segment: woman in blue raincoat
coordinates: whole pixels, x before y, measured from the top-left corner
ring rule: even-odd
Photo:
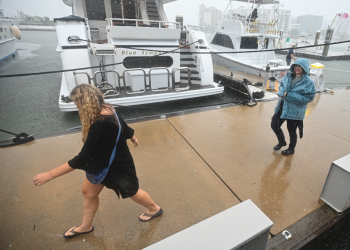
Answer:
[[[274,148],[274,150],[280,150],[282,147],[287,145],[283,132],[281,128],[282,124],[287,120],[287,127],[290,138],[289,148],[281,152],[284,155],[288,155],[293,154],[297,143],[297,128],[299,128],[300,138],[303,138],[303,121],[307,108],[307,104],[313,100],[315,93],[315,89],[313,81],[308,77],[310,64],[308,60],[303,58],[295,61],[290,68],[290,72],[282,79],[277,95],[281,97],[275,109],[275,113],[272,118],[271,127],[278,139],[278,143]]]

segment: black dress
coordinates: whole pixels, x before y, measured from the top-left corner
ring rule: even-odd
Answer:
[[[68,162],[69,166],[76,169],[80,169],[92,174],[107,167],[108,167],[111,155],[115,145],[119,129],[117,120],[115,115],[100,116],[91,126],[87,138],[81,151],[78,155]],[[117,146],[115,157],[110,167],[106,177],[101,184],[105,185],[108,189],[113,189],[119,197],[119,192],[123,198],[133,197],[137,192],[139,188],[139,184],[133,159],[128,147],[126,140],[132,138],[134,134],[134,130],[127,125],[120,115],[117,115],[121,124],[122,130]]]

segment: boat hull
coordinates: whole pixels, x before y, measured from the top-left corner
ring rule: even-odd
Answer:
[[[223,66],[231,70],[240,71],[257,76],[265,77],[264,76],[267,71],[266,70],[266,64],[265,66],[261,66],[252,64],[245,63],[244,61],[239,61],[232,57],[231,57],[224,55],[216,54],[212,54],[213,63],[218,65]],[[271,67],[269,71],[269,77],[275,77],[277,81],[280,81],[284,76],[289,69],[289,66],[281,66],[277,67]]]
[[[11,57],[14,57],[18,55],[17,45],[17,41],[15,38],[11,38],[0,42],[0,63],[6,60]]]
[[[17,40],[14,36],[11,31],[11,27],[12,25],[16,25],[20,22],[12,20],[10,21],[7,19],[1,18],[0,21],[0,27],[2,28],[0,34],[1,37],[0,42],[0,63],[6,60],[11,57],[14,57],[18,55],[17,44]]]
[[[134,96],[136,95],[131,95],[127,97],[119,97],[106,99],[105,101],[113,106],[130,106],[162,102],[201,97],[223,93],[225,87],[217,85],[214,81],[211,88],[207,88],[191,90],[180,91],[168,92],[146,95]],[[59,105],[60,110],[65,112],[74,111],[78,110],[76,106],[73,102],[66,103],[60,100]],[[60,96],[69,96],[69,93],[64,73],[62,76],[62,82],[61,87]]]

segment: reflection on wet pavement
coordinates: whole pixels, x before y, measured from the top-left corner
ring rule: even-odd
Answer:
[[[266,213],[268,217],[273,217],[268,214],[275,214],[275,218],[278,220],[283,219],[283,208],[288,197],[285,196],[286,191],[290,184],[290,180],[288,174],[292,165],[293,156],[289,157],[286,157],[274,151],[273,153],[274,160],[269,164],[261,177],[261,181],[259,193],[259,200],[261,205],[261,209]]]
[[[277,139],[270,128],[270,122],[276,101],[260,103],[255,107],[238,106],[223,108],[131,124],[140,142],[140,147],[136,148],[130,147],[135,161],[141,188],[150,193],[152,197],[164,209],[164,214],[148,223],[140,223],[137,216],[145,210],[130,200],[118,200],[114,192],[107,189],[100,194],[100,206],[94,221],[95,231],[90,234],[82,235],[70,240],[66,240],[61,236],[67,229],[80,223],[82,214],[82,200],[81,187],[84,177],[83,171],[76,171],[51,181],[43,186],[37,187],[32,184],[32,177],[38,173],[48,171],[72,158],[82,147],[81,137],[79,133],[60,136],[37,140],[25,145],[0,149],[1,188],[0,195],[0,248],[33,249],[141,249],[195,224],[248,199],[252,200],[274,223],[271,233],[275,235],[318,208],[323,204],[319,199],[331,163],[349,153],[350,143],[350,132],[348,128],[350,118],[347,105],[350,100],[350,90],[339,90],[333,95],[322,95],[309,105],[309,113],[304,122],[304,136],[298,143],[295,154],[285,157],[280,155],[280,151],[272,151]]]

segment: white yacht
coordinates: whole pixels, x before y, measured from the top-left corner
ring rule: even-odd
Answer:
[[[180,22],[169,22],[162,6],[175,0],[76,0],[71,4],[74,15],[66,17],[54,19],[55,23],[58,42],[57,51],[61,56],[63,69],[67,71],[62,74],[61,88],[59,106],[62,111],[73,111],[77,109],[74,103],[69,100],[69,92],[76,86],[83,83],[92,84],[100,88],[107,102],[116,106],[128,106],[198,97],[223,93],[224,88],[213,81],[213,66],[210,54],[198,54],[198,52],[209,52],[207,40],[204,33],[197,26],[183,27]],[[70,0],[63,0],[66,4]]]
[[[19,30],[16,25],[20,24],[20,20],[16,20],[6,17],[5,16],[2,9],[0,9],[0,63],[11,57],[15,57],[18,53],[17,44],[17,39],[21,39],[21,35]],[[1,0],[0,2],[0,8],[1,6]]]
[[[209,38],[210,50],[215,53],[212,55],[214,64],[221,65],[233,70],[242,71],[253,75],[265,77],[268,80],[280,81],[289,69],[284,60],[276,59],[274,51],[263,51],[274,49],[281,38],[281,32],[277,27],[278,21],[279,1],[275,0],[230,0],[229,6],[217,28]],[[248,7],[244,9],[244,13],[238,13],[229,8],[233,1],[247,3]],[[266,13],[264,13],[264,18],[260,18],[260,14],[267,10],[264,7],[269,5],[273,7]],[[219,52],[230,52],[225,54]]]

